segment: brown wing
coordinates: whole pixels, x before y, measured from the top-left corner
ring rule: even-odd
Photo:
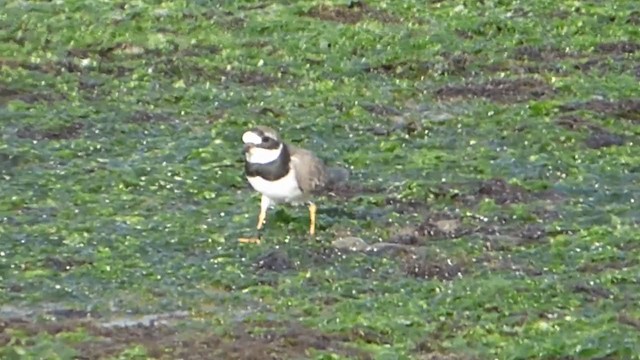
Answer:
[[[317,157],[311,152],[307,150],[289,145],[288,146],[291,157],[291,162],[296,174],[296,179],[303,193],[310,193],[312,194],[321,192],[327,184],[328,177],[327,170],[323,161]]]

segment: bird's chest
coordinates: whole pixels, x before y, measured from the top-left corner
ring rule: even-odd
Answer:
[[[303,195],[297,182],[294,170],[290,170],[288,174],[281,178],[276,180],[267,180],[259,176],[246,176],[251,186],[257,191],[274,201],[279,202],[294,202]]]

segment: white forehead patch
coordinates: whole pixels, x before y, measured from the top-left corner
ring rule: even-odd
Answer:
[[[251,131],[248,131],[243,134],[242,139],[243,143],[248,144],[248,143],[253,144],[261,144],[262,140],[260,136],[255,133]]]

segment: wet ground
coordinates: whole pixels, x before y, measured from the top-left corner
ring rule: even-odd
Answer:
[[[97,5],[11,2],[0,35],[0,119],[2,123],[0,209],[0,353],[3,358],[321,359],[634,358],[640,353],[639,271],[640,177],[640,44],[637,39],[638,13],[633,2],[531,3],[387,2],[352,1],[314,5],[291,2],[196,4],[113,3]],[[271,211],[261,245],[238,244],[237,237],[252,234],[259,201],[242,176],[239,137],[243,130],[257,123],[280,129],[284,137],[352,170],[352,179],[319,201],[319,234],[313,239],[306,236],[307,215],[303,208],[284,207]]]

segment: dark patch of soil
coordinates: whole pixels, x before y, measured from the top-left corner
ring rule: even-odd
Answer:
[[[592,58],[594,59],[589,59],[581,62],[577,62],[572,66],[576,69],[582,72],[589,72],[593,70],[594,69],[600,68],[602,70],[606,67],[604,64],[604,60],[602,59]]]
[[[329,190],[329,195],[339,198],[346,199],[350,199],[354,198],[358,196],[369,194],[378,194],[383,192],[385,190],[374,187],[363,185],[352,181],[348,181],[333,185]]]
[[[520,186],[508,184],[504,179],[491,179],[481,183],[477,190],[475,195],[481,198],[492,198],[496,204],[507,204],[523,202],[527,200],[529,196],[528,191]]]
[[[189,84],[197,79],[208,78],[212,78],[217,75],[218,71],[213,69],[209,70],[204,67],[193,58],[172,55],[168,56],[159,56],[153,59],[153,64],[154,72],[169,77],[181,78],[185,83]]]
[[[0,60],[0,66],[6,66],[12,68],[18,68],[31,71],[36,71],[44,73],[54,74],[58,74],[59,70],[56,69],[58,68],[52,64],[54,63],[46,63],[38,64],[18,61],[10,60]]]
[[[365,19],[369,18],[384,23],[396,23],[400,21],[399,19],[384,10],[373,8],[362,1],[354,0],[351,0],[348,5],[337,6],[321,5],[315,7],[303,14],[305,16],[315,18],[326,21],[332,21],[347,24],[355,24]]]
[[[55,101],[63,99],[63,96],[59,95],[47,94],[26,91],[14,89],[0,85],[0,106],[5,106],[8,102],[16,100],[21,101],[25,103],[30,104],[41,102],[45,102],[49,103]],[[0,62],[0,66],[2,65]]]
[[[0,58],[0,68],[5,67],[13,69],[20,68],[22,68],[28,70],[33,70],[31,69],[27,69],[26,66],[35,67],[35,64],[23,62],[14,59]]]
[[[250,86],[260,86],[269,87],[279,82],[279,79],[275,77],[255,71],[248,71],[244,72],[236,71],[224,71],[220,76],[223,81],[231,81],[237,83],[241,85]]]
[[[99,98],[99,91],[104,82],[98,80],[87,77],[82,77],[78,79],[78,89],[83,92],[83,97],[88,100],[94,100]]]
[[[626,59],[624,55],[609,56],[605,55],[600,57],[590,58],[581,62],[577,62],[572,66],[576,69],[585,72],[597,71],[599,76],[606,76],[612,73],[618,74],[629,73],[634,74],[636,62]]]
[[[455,34],[460,38],[464,40],[470,40],[474,38],[476,36],[471,31],[463,29],[457,28],[454,31]]]
[[[95,319],[97,314],[90,312],[82,310],[72,309],[55,309],[46,312],[46,315],[54,317],[58,319],[66,320],[79,319],[85,319],[91,317]]]
[[[375,126],[370,130],[373,135],[380,136],[388,136],[390,133],[390,131],[383,126],[378,125],[376,126]]]
[[[362,69],[366,72],[375,73],[394,76],[408,78],[420,78],[429,74],[432,68],[432,64],[427,62],[404,62],[392,63],[388,63],[372,66],[367,66]]]
[[[85,100],[89,101],[104,100],[104,98],[108,96],[111,91],[108,87],[104,87],[104,82],[103,81],[93,77],[90,75],[79,75],[77,82],[77,87],[80,92],[80,94]],[[117,77],[121,77],[125,73],[116,73],[120,70],[113,68],[114,72],[108,74]],[[104,68],[100,70],[107,70]],[[101,71],[104,73],[106,71]]]
[[[586,295],[591,301],[595,301],[599,299],[609,299],[614,295],[611,291],[604,288],[600,286],[595,285],[583,284],[579,284],[572,287],[572,291],[576,293],[581,293]]]
[[[98,70],[101,73],[119,78],[123,77],[129,74],[133,71],[133,68],[119,65],[101,63]]]
[[[515,74],[542,73],[564,74],[573,69],[583,72],[598,71],[601,76],[605,76],[610,73],[620,73],[633,72],[635,63],[628,58],[628,54],[638,51],[640,43],[628,42],[600,43],[595,49],[596,54],[573,51],[550,46],[537,46],[525,45],[518,48],[512,53],[512,58],[522,63],[516,64],[509,62],[489,65],[489,69],[494,72],[499,71],[503,72],[508,71]],[[565,59],[571,59],[571,63],[561,63]]]
[[[602,130],[602,131],[593,132],[585,141],[586,146],[592,149],[597,149],[609,147],[614,146],[621,146],[625,144],[625,139],[623,136],[606,131]]]
[[[272,4],[269,2],[262,2],[264,3],[260,3],[249,5],[242,5],[238,7],[238,9],[245,10],[257,10],[266,8],[270,6]]]
[[[221,48],[217,46],[213,45],[207,45],[203,46],[194,46],[184,49],[179,52],[182,56],[189,57],[210,56],[218,54],[221,50]]]
[[[635,10],[630,13],[627,19],[626,23],[633,25],[640,25],[640,10]]]
[[[24,286],[22,284],[16,283],[9,283],[2,286],[0,286],[0,288],[6,289],[6,291],[14,293],[20,293],[24,290]]]
[[[210,7],[210,8],[200,13],[196,13],[192,10],[187,10],[183,11],[182,16],[183,18],[198,22],[214,23],[218,26],[228,30],[237,30],[245,27],[247,19],[242,15],[237,15],[230,11],[225,11],[219,10],[214,7]],[[246,7],[254,6],[253,4]],[[246,9],[249,10],[257,10],[255,9]]]
[[[550,17],[555,18],[562,19],[562,20],[566,19],[573,14],[572,13],[572,12],[567,10],[559,9],[560,10],[556,10],[549,14]]]
[[[11,342],[12,337],[8,329],[12,329],[19,330],[29,336],[34,336],[40,333],[47,333],[53,335],[63,332],[73,331],[83,324],[77,321],[61,321],[41,323],[32,322],[20,319],[3,320],[3,318],[0,322],[0,347],[5,346]]]
[[[595,99],[584,102],[567,104],[560,107],[560,111],[568,112],[578,110],[586,110],[606,115],[618,117],[624,119],[635,121],[640,121],[640,99],[626,99],[614,101],[610,100]]]
[[[489,251],[503,252],[504,251],[511,251],[515,248],[525,246],[532,243],[534,241],[518,235],[518,231],[515,231],[506,227],[503,229],[499,227],[493,227],[490,232],[483,235],[483,239],[485,242],[485,248]],[[537,243],[541,243],[541,239],[535,242]],[[513,267],[509,270],[516,271]],[[512,266],[512,263],[508,263],[509,266]],[[499,268],[505,268],[506,265]]]
[[[404,263],[403,270],[409,276],[427,279],[435,279],[443,281],[451,280],[460,276],[464,273],[465,269],[461,263],[450,259],[430,259],[425,256],[419,256],[410,259]]]
[[[45,130],[37,129],[32,126],[27,126],[17,131],[16,135],[20,138],[25,138],[35,140],[67,140],[74,139],[79,137],[84,126],[82,123],[75,122],[68,125],[61,126],[57,128]]]
[[[419,80],[429,76],[443,76],[448,75],[465,76],[474,74],[470,67],[473,59],[472,55],[467,53],[454,53],[442,52],[439,56],[430,61],[401,61],[393,63],[386,63],[374,66],[368,66],[363,69],[366,72],[382,74],[401,78]]]
[[[234,333],[234,346],[224,352],[225,358],[236,359],[264,359],[266,354],[270,354],[272,359],[285,359],[303,357],[309,349],[332,351],[349,358],[360,359],[373,359],[368,353],[348,347],[343,343],[350,340],[347,336],[336,334],[330,334],[307,328],[296,322],[281,323],[277,322],[264,322],[260,324],[256,324],[254,328],[248,331],[248,325],[239,326]]]
[[[520,235],[523,239],[529,242],[533,242],[537,241],[546,237],[547,232],[544,226],[540,224],[529,224],[521,231]]]
[[[539,267],[535,267],[535,262],[531,261],[527,263],[521,263],[504,257],[500,255],[495,256],[495,252],[488,251],[484,255],[482,259],[478,259],[477,263],[481,265],[482,269],[488,271],[507,271],[519,275],[525,275],[531,277],[541,276],[545,272]]]
[[[543,208],[532,209],[531,214],[536,216],[536,222],[526,222],[514,220],[506,216],[498,216],[492,219],[480,217],[470,216],[464,221],[457,215],[444,212],[431,212],[425,203],[417,201],[400,201],[393,199],[387,199],[387,205],[395,208],[397,213],[420,214],[424,218],[419,224],[398,229],[388,240],[391,243],[413,246],[425,245],[429,241],[433,241],[459,238],[471,234],[480,234],[486,243],[487,249],[500,251],[509,250],[515,247],[542,243],[550,236],[561,233],[565,233],[570,230],[559,230],[549,231],[544,223],[557,219],[558,214],[554,211]],[[484,198],[491,198],[498,204],[504,205],[535,200],[543,200],[554,201],[561,200],[560,196],[552,191],[531,192],[519,186],[511,185],[500,179],[492,179],[476,185],[470,189],[469,193],[453,197],[454,201],[472,207]]]
[[[373,103],[364,102],[359,105],[371,114],[384,117],[389,116],[394,116],[392,115],[398,116],[403,114],[402,112],[393,106]]]
[[[349,330],[345,336],[349,341],[354,342],[363,342],[369,344],[385,345],[389,345],[393,343],[393,341],[391,338],[391,333],[388,331],[382,331],[370,328],[363,326],[355,327]]]
[[[535,99],[540,99],[545,98],[553,94],[555,90],[543,81],[530,78],[521,78],[517,79],[494,79],[482,84],[476,84],[470,83],[459,85],[448,85],[436,90],[435,94],[438,99],[443,100],[470,97],[476,97],[485,98],[496,102],[507,103],[520,102]]]
[[[379,124],[362,129],[376,136],[389,136],[393,133],[403,133],[409,136],[418,136],[421,129],[422,131],[422,125],[419,121],[407,119],[406,117],[397,115],[391,115],[385,123]],[[390,124],[386,123],[390,121]]]
[[[558,48],[549,46],[540,46],[524,45],[519,47],[514,50],[514,58],[518,60],[539,61],[543,61],[547,62],[549,61],[562,59],[576,56],[577,54],[569,52],[563,49]]]
[[[430,212],[424,203],[417,202],[399,203],[398,207],[403,213],[420,214],[423,216],[423,220],[417,225],[400,228],[387,240],[391,243],[414,246],[417,245],[423,245],[428,241],[433,241],[459,238],[469,234],[481,230],[476,227],[471,227],[463,224],[458,217],[446,212]],[[410,206],[413,203],[415,207]]]
[[[598,44],[595,49],[598,53],[613,54],[630,54],[640,50],[640,43],[633,42],[627,41],[620,41],[622,42],[604,43]]]
[[[425,354],[421,352],[416,359],[427,360],[479,360],[478,358],[470,356],[465,355],[461,355],[449,354],[437,352],[429,352]]]
[[[130,73],[134,70],[129,67],[121,66],[109,61],[112,52],[119,49],[118,45],[102,49],[73,49],[69,50],[64,58],[53,61],[47,61],[40,63],[32,63],[24,61],[20,61],[0,59],[0,66],[7,66],[13,68],[20,68],[26,70],[39,72],[52,75],[60,75],[64,73],[70,73],[81,74],[90,72],[93,70],[109,75],[114,75],[121,77]],[[97,67],[84,67],[80,65],[78,60],[84,58],[97,58]]]
[[[513,59],[517,60],[518,64],[499,62],[486,67],[492,72],[509,72],[515,74],[541,74],[546,73],[563,74],[573,69],[583,72],[599,71],[602,76],[612,72],[619,73],[633,71],[633,63],[624,56],[633,51],[638,44],[626,42],[615,43],[601,44],[596,48],[597,55],[568,50],[550,46],[538,46],[526,45],[516,48],[512,54]],[[571,59],[572,64],[562,64],[563,59]]]
[[[141,124],[150,123],[164,123],[172,121],[172,117],[162,113],[153,113],[140,110],[142,111],[137,111],[133,113],[129,119],[133,123]]]
[[[560,126],[570,130],[577,130],[586,129],[590,132],[590,136],[585,141],[586,146],[592,149],[596,149],[613,146],[621,146],[625,144],[625,137],[608,131],[600,126],[592,124],[586,120],[574,114],[562,115],[556,122]]]
[[[616,270],[620,270],[635,266],[638,264],[638,261],[633,259],[621,259],[616,261],[602,262],[587,262],[581,265],[576,269],[580,272],[593,273],[597,273],[605,271],[612,269]]]
[[[216,25],[221,27],[227,30],[236,30],[244,28],[246,25],[247,21],[244,17],[238,16],[234,16],[230,15],[216,20]]]
[[[520,76],[528,76],[534,74],[563,74],[567,72],[565,68],[560,64],[554,61],[542,62],[526,62],[519,64],[508,61],[503,61],[497,60],[496,62],[485,65],[483,67],[486,73],[508,73]]]
[[[441,218],[441,216],[429,216],[415,229],[418,235],[430,240],[449,239],[455,239],[471,233],[474,230],[461,226],[461,225],[459,220],[454,218]]]
[[[89,260],[73,258],[74,257],[50,255],[52,256],[47,256],[44,260],[44,266],[52,269],[58,272],[65,272],[70,270],[76,267],[81,266],[92,263]]]
[[[280,118],[285,116],[286,114],[285,112],[279,109],[268,107],[261,107],[254,110],[253,111],[258,114],[260,115],[267,116],[271,116],[275,118]]]
[[[568,115],[564,115],[560,117],[556,120],[556,124],[560,126],[569,130],[579,130],[584,128],[591,129],[595,126],[588,121],[581,117],[574,114],[570,114]],[[596,130],[600,129],[596,127]]]
[[[430,331],[425,338],[418,342],[413,349],[414,355],[412,358],[423,360],[479,360],[479,358],[469,355],[461,355],[447,352],[451,349],[446,349],[441,345],[447,342],[446,340],[456,337],[459,334],[464,333],[464,331],[468,326],[454,316],[446,321],[440,322],[433,331]]]
[[[420,234],[417,227],[408,227],[406,228],[400,229],[397,233],[390,237],[389,242],[398,244],[414,246],[422,243],[422,234]]]
[[[110,329],[91,326],[87,328],[92,335],[98,337],[96,340],[79,344],[78,351],[82,357],[88,359],[99,358],[103,358],[116,355],[128,347],[135,345],[140,345],[146,348],[151,357],[158,357],[169,354],[173,351],[180,351],[183,346],[189,346],[189,349],[194,359],[203,358],[207,351],[211,353],[209,346],[220,344],[221,340],[210,333],[206,342],[199,338],[190,343],[179,336],[176,330],[166,326],[144,326],[140,325],[136,326]]]
[[[385,199],[384,205],[393,207],[394,211],[399,214],[411,214],[422,213],[428,209],[428,205],[424,201],[420,201],[412,199],[406,200],[401,200],[394,197],[389,197]]]
[[[173,358],[206,359],[222,357],[226,359],[284,359],[304,357],[309,350],[329,350],[346,357],[357,359],[373,359],[368,353],[346,346],[345,342],[350,340],[350,336],[325,333],[307,328],[296,322],[263,324],[254,327],[243,324],[237,325],[232,334],[221,336],[217,333],[180,331],[167,325],[138,326],[107,328],[98,326],[88,321],[73,320],[49,322],[32,322],[24,320],[0,320],[0,346],[5,346],[13,340],[9,329],[18,330],[30,336],[44,333],[52,335],[83,329],[95,338],[74,345],[80,359],[95,359],[116,356],[124,350],[134,345],[144,346],[151,358]],[[26,342],[26,346],[34,345]]]
[[[386,198],[385,205],[393,208],[395,213],[406,214],[420,214],[424,218],[418,225],[402,228],[390,237],[389,242],[406,245],[423,245],[428,241],[435,240],[454,239],[470,234],[481,234],[486,237],[487,245],[490,249],[508,249],[512,247],[535,243],[539,243],[554,233],[563,233],[563,229],[549,233],[544,223],[558,219],[558,213],[548,209],[538,207],[530,212],[535,216],[538,222],[525,224],[506,217],[498,217],[491,219],[469,216],[477,222],[462,221],[459,216],[445,212],[431,212],[425,202],[413,200],[400,200],[393,198]],[[483,199],[488,198],[493,199],[496,204],[505,205],[536,200],[558,201],[562,199],[560,195],[550,190],[535,192],[530,191],[520,186],[508,184],[504,179],[493,179],[464,186],[470,188],[462,193],[456,190],[457,186],[448,185],[450,189],[444,188],[439,191],[442,197],[446,196],[453,201],[468,207],[472,207]]]
[[[286,252],[280,249],[272,249],[260,255],[255,261],[254,266],[257,270],[264,270],[269,271],[280,272],[291,269],[294,267],[292,262]]]
[[[621,313],[618,317],[618,321],[619,323],[633,327],[635,330],[640,331],[640,319],[639,319],[628,314]]]
[[[322,247],[318,249],[310,249],[305,251],[305,256],[309,261],[304,265],[322,266],[329,265],[333,265],[337,261],[345,256],[340,250],[333,247],[328,246],[326,247]]]
[[[465,75],[469,73],[468,68],[471,63],[471,55],[463,53],[461,54],[455,54],[448,56],[444,56],[447,60],[445,63],[444,71],[442,71],[442,75]]]

